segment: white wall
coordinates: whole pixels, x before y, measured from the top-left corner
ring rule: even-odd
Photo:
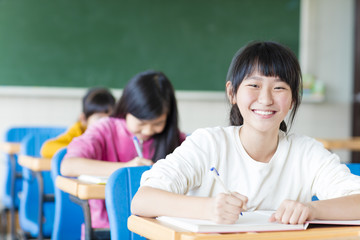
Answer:
[[[300,57],[302,68],[305,73],[311,73],[326,83],[326,102],[314,104],[308,103],[303,103],[299,110],[295,123],[291,130],[296,132],[314,137],[329,137],[338,138],[350,136],[351,126],[351,100],[353,72],[354,0],[302,0],[301,22]],[[81,109],[80,100],[86,89],[36,88],[0,87],[0,134],[4,133],[7,128],[14,125],[53,125],[70,126],[76,119]],[[177,92],[180,116],[180,125],[182,130],[189,133],[200,127],[226,125],[229,109],[226,101],[224,92]],[[349,154],[345,152],[339,152],[344,161],[348,161]],[[114,90],[114,94],[118,99],[121,90]]]

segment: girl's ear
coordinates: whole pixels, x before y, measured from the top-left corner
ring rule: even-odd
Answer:
[[[233,88],[231,83],[232,82],[228,81],[226,83],[226,90],[227,96],[229,100],[230,104],[236,104],[236,99],[233,92]]]

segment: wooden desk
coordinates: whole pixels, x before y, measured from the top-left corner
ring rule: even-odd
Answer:
[[[334,150],[341,149],[353,151],[360,151],[360,137],[352,137],[354,138],[342,139],[316,139],[319,141],[322,143],[323,143],[324,147],[330,150]]]
[[[45,158],[40,158],[23,155],[18,156],[18,162],[22,167],[27,168],[32,171],[32,172],[35,176],[37,180],[38,188],[38,194],[39,198],[38,207],[38,218],[39,234],[38,239],[43,239],[43,229],[42,231],[43,226],[42,222],[44,216],[43,215],[43,203],[46,202],[54,202],[54,194],[45,194],[44,191],[44,181],[43,177],[42,172],[51,170],[51,159]]]
[[[23,155],[20,155],[18,160],[19,164],[23,167],[25,167],[35,172],[48,171],[52,170],[51,169],[51,159],[45,158],[40,158]]]
[[[0,142],[0,151],[1,151],[8,154],[12,155],[17,154],[20,152],[20,148],[21,144],[19,143],[2,142],[1,144]]]
[[[94,234],[104,235],[108,235],[110,238],[110,229],[93,229],[91,226],[91,217],[90,208],[88,202],[89,199],[105,199],[105,185],[101,184],[93,184],[84,182],[79,180],[75,178],[70,178],[61,176],[57,176],[55,184],[59,189],[70,194],[70,197],[72,201],[78,204],[82,207],[84,213],[85,229],[85,239],[93,239]]]
[[[67,178],[69,177],[58,176],[56,179],[56,186],[63,191],[68,193],[82,200],[95,199],[105,199],[105,185],[101,184],[93,184],[84,182],[79,180],[75,178]]]
[[[310,227],[306,230],[292,231],[266,232],[256,233],[243,233],[209,234],[188,232],[183,230],[160,222],[153,218],[145,218],[132,215],[128,220],[128,226],[129,230],[151,240],[227,240],[250,239],[254,239],[259,240],[263,239],[272,240],[299,239],[303,240],[308,239],[352,239],[360,239],[360,226],[345,226],[337,227],[332,226],[316,225],[318,227]]]

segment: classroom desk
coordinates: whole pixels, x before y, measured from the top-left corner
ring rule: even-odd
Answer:
[[[253,233],[230,233],[222,234],[216,233],[209,234],[188,232],[184,230],[162,223],[153,218],[147,218],[133,215],[128,218],[128,226],[129,230],[143,236],[148,239],[153,240],[227,240],[250,239],[254,239],[259,240],[263,239],[272,240],[280,240],[299,239],[303,240],[308,239],[353,239],[360,239],[360,226],[327,226],[323,225],[314,227],[309,226],[308,230],[290,231],[269,232]]]
[[[324,147],[330,150],[342,149],[346,150],[355,151],[360,151],[360,137],[352,137],[354,138],[340,139],[324,139],[318,138],[317,140],[323,143]]]
[[[105,199],[105,185],[101,184],[97,184],[87,183],[79,180],[75,178],[70,178],[61,176],[57,176],[55,184],[61,190],[70,194],[70,197],[72,201],[78,204],[82,207],[84,213],[85,229],[85,239],[92,239],[94,234],[105,235],[109,238],[110,234],[109,229],[92,229],[91,224],[91,217],[90,208],[88,202],[89,199]]]
[[[48,202],[53,202],[54,200],[54,194],[45,194],[44,192],[44,188],[43,177],[41,173],[44,171],[50,171],[51,169],[51,159],[45,158],[40,158],[23,155],[18,156],[18,163],[23,167],[30,169],[35,176],[37,180],[38,186],[38,195],[39,199],[38,208],[38,218],[39,234],[38,239],[43,239],[43,226],[42,222],[43,218],[43,204],[45,201]]]
[[[0,151],[1,151],[10,155],[14,155],[20,152],[20,148],[21,144],[19,143],[15,143],[3,142],[1,143],[0,144]]]
[[[15,171],[13,174],[10,174],[10,196],[13,201],[15,200],[15,182],[17,178],[21,178],[22,177],[21,173],[17,173],[16,170],[16,160],[15,155],[19,153],[20,151],[21,143],[2,142],[0,144],[0,151],[4,153],[9,155],[10,165],[12,166],[9,168]],[[13,202],[11,207],[10,210],[10,229],[11,237],[14,238],[15,236],[15,203]]]

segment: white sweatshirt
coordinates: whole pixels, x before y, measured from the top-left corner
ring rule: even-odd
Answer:
[[[201,129],[197,130],[191,135],[171,154],[164,159],[160,160],[148,171],[143,174],[141,181],[141,186],[149,186],[180,194],[209,197],[214,196],[224,191],[221,185],[217,183],[209,169],[214,166],[218,171],[221,178],[230,191],[235,191],[248,197],[248,210],[276,210],[284,199],[289,199],[304,202],[311,201],[312,196],[316,195],[319,199],[328,199],[353,194],[360,193],[360,177],[351,174],[345,164],[341,164],[338,156],[325,149],[322,144],[314,139],[304,136],[300,136],[293,134],[287,135],[279,130],[279,143],[276,151],[271,160],[267,163],[258,162],[254,160],[247,154],[240,141],[239,132],[240,127],[236,126]]]

